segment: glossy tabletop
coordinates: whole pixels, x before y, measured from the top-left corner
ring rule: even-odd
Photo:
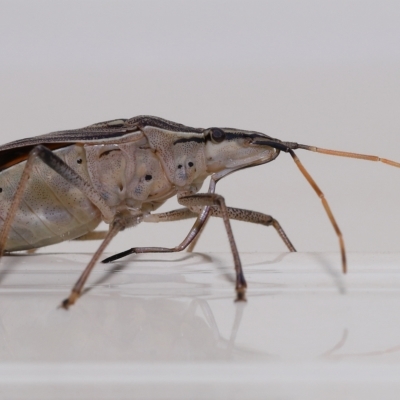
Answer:
[[[0,398],[81,399],[115,399],[119,398],[178,399],[217,398],[228,399],[316,399],[396,397],[400,390],[400,324],[398,313],[400,298],[400,254],[349,254],[349,274],[341,275],[339,255],[335,254],[302,253],[292,254],[263,253],[241,254],[248,283],[247,302],[234,303],[234,278],[231,255],[223,253],[186,253],[167,255],[139,255],[117,263],[97,266],[90,280],[87,291],[69,311],[58,308],[90,258],[89,254],[44,254],[6,256],[2,262],[0,294],[0,394]]]

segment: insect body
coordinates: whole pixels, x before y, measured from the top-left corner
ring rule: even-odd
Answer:
[[[237,299],[244,300],[246,284],[230,223],[230,218],[274,227],[290,251],[296,251],[277,221],[268,215],[253,211],[227,207],[224,198],[215,193],[217,181],[238,170],[272,161],[283,151],[289,153],[321,199],[340,241],[343,269],[346,270],[345,250],[341,233],[322,193],[293,151],[298,148],[336,155],[380,161],[399,167],[398,163],[372,156],[326,150],[290,142],[283,142],[261,133],[228,128],[193,128],[154,117],[140,116],[132,118],[102,122],[82,129],[52,133],[10,143],[0,147],[0,253],[32,249],[71,239],[103,237],[103,241],[67,299],[62,304],[67,309],[79,296],[92,269],[111,240],[118,232],[143,222],[163,222],[195,217],[196,221],[184,240],[174,248],[143,247],[131,249],[103,260],[109,262],[133,253],[164,252],[182,251],[196,240],[210,215],[223,218],[235,263]],[[164,213],[152,213],[169,198],[176,195],[183,208]],[[111,226],[103,235],[94,231],[102,220]],[[207,193],[198,193],[207,176],[212,176]]]

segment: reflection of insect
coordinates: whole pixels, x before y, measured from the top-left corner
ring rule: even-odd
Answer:
[[[233,256],[236,273],[237,300],[245,299],[246,282],[230,224],[231,219],[273,226],[289,249],[296,251],[277,221],[270,216],[253,211],[227,207],[224,198],[215,193],[216,182],[233,172],[272,161],[283,151],[290,154],[303,174],[320,198],[339,239],[342,257],[343,272],[346,272],[345,250],[342,235],[323,194],[294,153],[293,149],[304,149],[322,153],[383,162],[400,168],[399,163],[377,157],[322,149],[290,142],[283,142],[260,133],[228,128],[193,128],[154,117],[141,116],[130,119],[121,119],[99,123],[81,129],[58,132],[12,142],[0,147],[0,216],[2,223],[0,238],[0,253],[32,249],[71,239],[104,239],[67,299],[62,304],[67,309],[79,296],[92,269],[108,244],[118,232],[143,222],[172,221],[195,217],[196,221],[184,240],[174,248],[146,247],[134,248],[103,260],[109,262],[133,253],[175,252],[183,250],[196,239],[209,216],[223,217]],[[184,208],[164,213],[150,214],[174,194]],[[111,225],[108,232],[93,232],[102,220]],[[197,194],[207,176],[211,176],[208,192]]]

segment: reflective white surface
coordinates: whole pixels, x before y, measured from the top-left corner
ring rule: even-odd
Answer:
[[[126,398],[173,399],[204,398],[280,398],[373,398],[378,395],[393,399],[400,388],[400,325],[398,314],[400,291],[400,254],[349,254],[349,275],[341,276],[339,255],[335,254],[241,254],[249,287],[247,303],[234,303],[232,259],[230,254],[202,254],[142,255],[109,265],[98,265],[90,281],[90,290],[68,311],[57,308],[88,261],[90,254],[48,254],[7,256],[2,263],[0,294],[0,387],[3,398],[92,398],[103,399]]]

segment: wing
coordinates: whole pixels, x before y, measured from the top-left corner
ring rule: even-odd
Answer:
[[[101,122],[79,129],[61,131],[19,140],[0,146],[0,171],[20,162],[26,160],[29,153],[35,146],[41,144],[52,150],[58,149],[76,143],[86,144],[87,143],[102,143],[123,141],[128,139],[128,135],[133,140],[142,136],[140,129],[145,126],[152,126],[178,132],[196,132],[201,133],[204,129],[188,127],[184,125],[165,120],[161,118],[149,116],[139,116],[129,119],[120,119]]]

